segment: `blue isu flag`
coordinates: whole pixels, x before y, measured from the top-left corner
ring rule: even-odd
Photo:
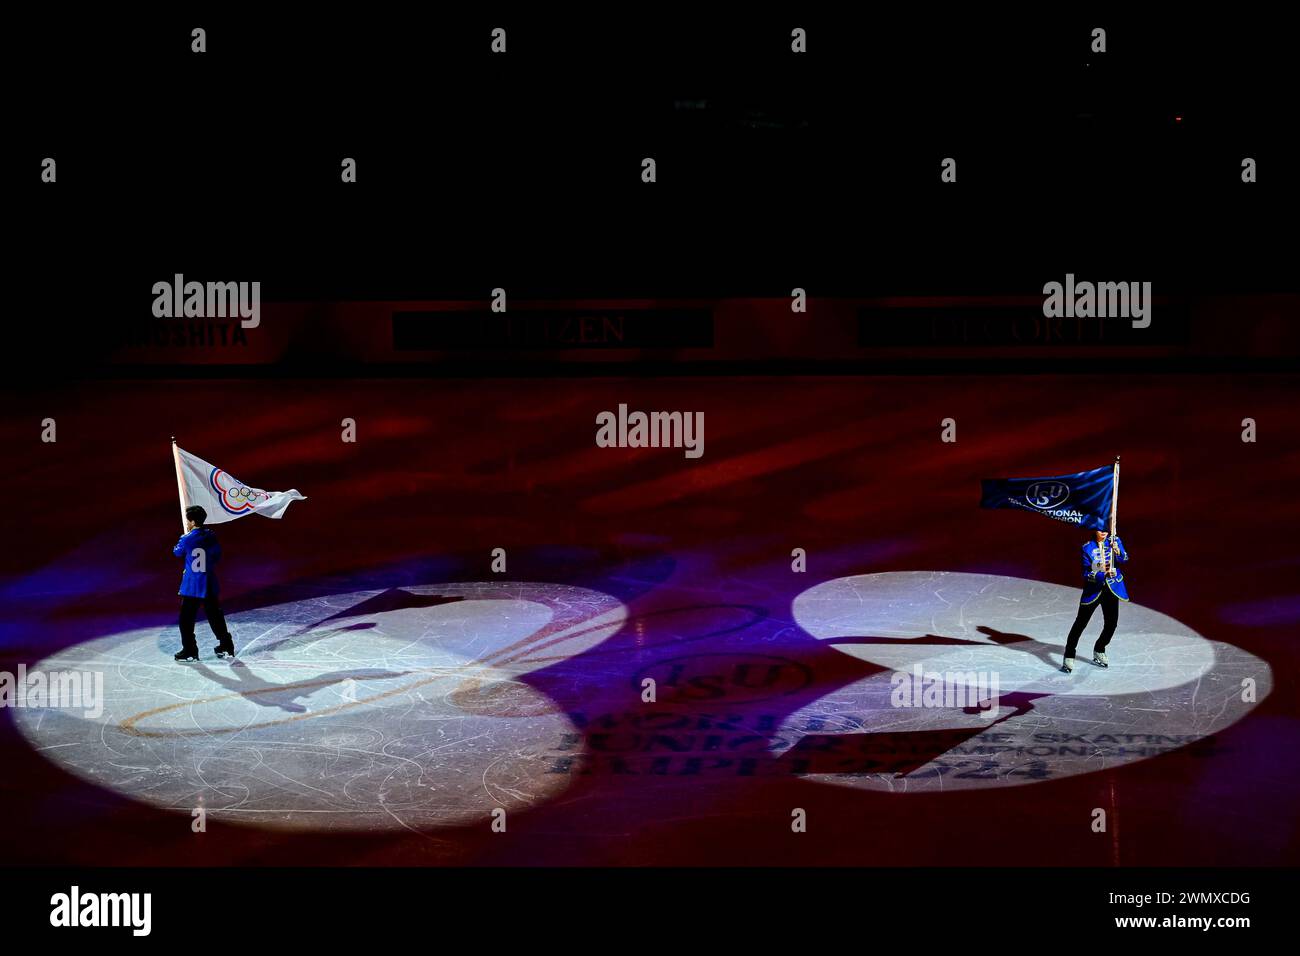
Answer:
[[[1108,528],[1113,490],[1113,465],[1097,469],[1055,477],[985,479],[981,481],[982,491],[980,507],[992,509],[1011,508],[1038,514],[1079,527],[1104,530]]]

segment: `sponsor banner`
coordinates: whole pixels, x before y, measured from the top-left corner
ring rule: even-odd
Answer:
[[[858,310],[858,345],[862,347],[967,348],[996,347],[1057,347],[1070,350],[1091,346],[1130,346],[1143,349],[1188,345],[1191,341],[1191,306],[1186,302],[1164,302],[1157,299],[1155,305],[1161,320],[1143,328],[1135,328],[1132,323],[1108,317],[1044,317],[1041,298],[1006,304],[998,301],[974,303],[896,306],[871,305]]]
[[[713,314],[708,308],[681,308],[677,309],[612,307],[561,310],[531,309],[498,313],[487,310],[465,311],[397,311],[392,314],[393,348],[400,352],[420,350],[477,350],[693,348],[711,348],[714,343]]]
[[[842,363],[856,361],[961,361],[996,358],[1008,362],[1140,358],[1226,361],[1236,358],[1276,361],[1300,354],[1300,324],[1289,320],[1300,307],[1298,296],[1227,297],[1171,301],[1155,297],[1146,328],[1117,317],[1044,316],[1042,297],[985,297],[807,298],[798,312],[791,297],[657,300],[510,300],[507,312],[493,312],[489,301],[274,302],[262,298],[255,327],[238,315],[156,317],[145,296],[139,312],[92,338],[73,343],[119,366],[285,366],[304,373],[362,366],[422,365],[500,360],[543,366],[554,361],[616,364],[669,359],[676,363]]]

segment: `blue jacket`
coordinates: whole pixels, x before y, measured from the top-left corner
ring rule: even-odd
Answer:
[[[1122,570],[1118,566],[1127,561],[1129,557],[1121,539],[1117,536],[1113,539],[1108,539],[1100,545],[1094,540],[1086,542],[1082,548],[1082,569],[1085,582],[1080,602],[1087,605],[1099,599],[1103,587],[1107,587],[1119,599],[1125,601],[1129,600]],[[1108,552],[1113,550],[1116,573],[1114,578],[1107,577],[1103,569],[1103,548]]]
[[[185,563],[181,585],[178,594],[184,596],[201,598],[218,596],[219,588],[215,567],[221,556],[221,548],[214,532],[205,526],[188,532],[180,538],[173,551],[175,556],[183,558]],[[202,548],[204,571],[195,571],[195,552]]]

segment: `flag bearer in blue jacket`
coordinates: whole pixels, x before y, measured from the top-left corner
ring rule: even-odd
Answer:
[[[1107,530],[1097,530],[1093,540],[1082,545],[1082,569],[1085,582],[1077,615],[1068,636],[1062,669],[1066,673],[1072,672],[1077,642],[1097,607],[1101,607],[1103,615],[1103,628],[1094,646],[1092,663],[1103,668],[1109,667],[1106,649],[1117,625],[1119,602],[1129,600],[1119,563],[1127,562],[1128,556],[1121,540],[1117,535],[1112,541]]]
[[[187,531],[179,540],[173,552],[175,556],[183,558],[185,563],[179,594],[182,598],[179,622],[183,648],[174,657],[178,662],[199,660],[195,634],[195,624],[199,607],[202,605],[210,627],[219,641],[214,650],[218,657],[233,656],[235,649],[218,601],[219,588],[215,567],[221,556],[221,549],[215,533],[205,526],[207,515],[205,509],[199,506],[186,507]]]

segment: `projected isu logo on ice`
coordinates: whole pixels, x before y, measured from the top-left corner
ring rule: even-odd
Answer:
[[[221,469],[212,468],[209,481],[213,491],[217,494],[219,503],[229,514],[240,515],[251,511],[270,498],[270,494],[260,489],[256,489],[241,485]]]
[[[1035,507],[1042,509],[1049,509],[1056,508],[1065,503],[1071,493],[1068,485],[1062,482],[1054,481],[1044,481],[1031,484],[1026,490],[1026,500]]]

